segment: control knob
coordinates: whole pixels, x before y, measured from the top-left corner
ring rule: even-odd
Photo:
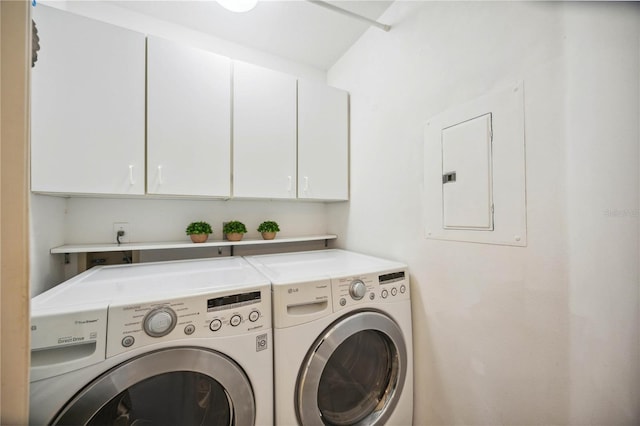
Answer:
[[[165,336],[171,332],[177,323],[177,316],[173,310],[167,306],[163,306],[152,310],[146,315],[143,321],[143,327],[146,334],[152,337],[161,337]]]
[[[355,280],[350,284],[349,293],[353,300],[359,300],[363,298],[365,296],[366,292],[366,286],[363,281],[359,280]]]

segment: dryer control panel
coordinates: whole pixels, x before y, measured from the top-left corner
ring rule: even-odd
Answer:
[[[109,306],[106,355],[110,357],[136,348],[168,341],[173,341],[191,338],[212,338],[239,335],[264,330],[271,328],[271,293],[269,285],[253,289],[232,290],[210,294],[202,294],[176,299],[158,300],[151,302]]]
[[[359,305],[382,303],[391,303],[410,299],[409,288],[409,278],[407,270],[398,270],[380,273],[368,274],[337,278],[332,281],[333,305],[334,312],[347,308],[352,308]]]

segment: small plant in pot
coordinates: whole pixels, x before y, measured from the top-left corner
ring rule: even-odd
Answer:
[[[195,243],[202,243],[206,241],[208,237],[212,232],[211,226],[207,222],[201,221],[197,221],[189,224],[186,229],[186,234],[190,236],[191,240]]]
[[[242,222],[236,221],[231,221],[223,224],[223,232],[226,236],[228,241],[240,241],[243,237],[243,236],[247,231],[246,226]]]
[[[263,221],[256,230],[261,233],[264,240],[270,240],[275,239],[276,233],[280,231],[279,225],[274,221]]]

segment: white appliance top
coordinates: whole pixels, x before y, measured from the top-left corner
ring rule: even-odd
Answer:
[[[139,301],[150,301],[155,299],[181,297],[232,289],[242,289],[259,286],[269,286],[269,281],[252,267],[248,262],[238,256],[222,258],[189,260],[95,267],[31,299],[32,312],[64,309],[70,306],[105,306],[117,303],[135,303]]]
[[[273,285],[279,285],[297,282],[364,274],[407,268],[406,264],[349,251],[335,249],[325,250],[289,253],[251,256],[244,257],[261,272],[270,279]]]

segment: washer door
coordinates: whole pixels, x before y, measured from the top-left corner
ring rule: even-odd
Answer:
[[[116,425],[120,426],[165,425],[253,425],[255,421],[255,405],[253,392],[249,381],[242,369],[234,362],[220,353],[198,348],[172,348],[145,354],[119,365],[93,381],[72,399],[52,423],[60,425]]]
[[[299,374],[296,389],[297,416],[302,425],[369,425],[384,424],[393,411],[400,396],[405,380],[407,368],[407,357],[406,346],[401,330],[393,320],[379,312],[365,311],[351,314],[340,319],[327,329],[316,341],[310,350]]]

